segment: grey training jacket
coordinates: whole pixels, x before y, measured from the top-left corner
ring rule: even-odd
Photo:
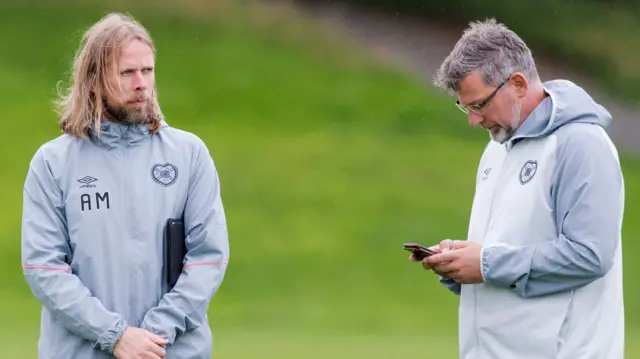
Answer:
[[[223,281],[229,256],[228,236],[217,171],[205,144],[196,135],[170,127],[165,122],[158,133],[152,133],[144,126],[130,126],[103,122],[100,135],[83,140],[67,135],[63,135],[41,146],[31,161],[24,187],[22,230],[22,267],[28,284],[36,298],[42,303],[41,331],[38,347],[38,359],[92,359],[113,358],[113,346],[127,326],[141,327],[168,339],[166,358],[210,359],[212,352],[212,337],[206,313],[211,299]],[[188,251],[182,273],[176,286],[169,293],[162,283],[163,263],[162,236],[166,218],[183,216],[185,221]]]

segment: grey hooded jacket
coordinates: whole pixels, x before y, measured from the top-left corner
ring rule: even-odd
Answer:
[[[41,333],[38,347],[39,359],[90,359],[113,358],[114,345],[127,326],[141,327],[168,339],[166,358],[210,359],[212,351],[212,337],[206,313],[211,299],[219,288],[225,275],[229,254],[226,220],[221,199],[218,173],[205,144],[196,135],[170,127],[165,123],[158,133],[150,133],[145,126],[128,126],[103,121],[100,134],[85,141],[65,134],[41,146],[32,158],[24,186],[22,233],[22,267],[28,284],[36,298],[42,303]],[[163,230],[167,218],[184,217],[187,236],[187,251],[183,271],[175,287],[169,292],[163,283]]]
[[[468,240],[482,245],[480,266],[484,284],[460,285],[447,278],[441,278],[443,284],[460,296],[459,319],[460,343],[460,359],[497,359],[508,358],[531,359],[622,359],[624,355],[624,306],[622,286],[622,227],[625,195],[624,180],[616,148],[605,131],[612,119],[610,114],[579,86],[567,80],[556,80],[543,83],[548,96],[527,118],[507,144],[489,142],[478,167],[475,194],[469,227]]]

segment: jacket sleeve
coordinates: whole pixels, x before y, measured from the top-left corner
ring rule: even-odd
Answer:
[[[457,283],[452,279],[445,277],[439,276],[439,280],[442,285],[443,285],[453,293],[457,295],[460,295],[461,291],[461,284]]]
[[[120,315],[107,310],[97,298],[93,297],[91,293],[73,272],[69,264],[73,255],[68,239],[66,217],[61,192],[43,155],[42,150],[38,150],[31,161],[23,190],[23,204],[21,250],[23,271],[28,285],[35,296],[68,331],[91,342],[97,348],[112,353],[114,345],[128,325]]]
[[[557,159],[551,191],[551,199],[554,206],[559,236],[553,241],[539,241],[534,244],[517,247],[501,244],[484,247],[481,254],[481,270],[485,283],[496,286],[510,288],[521,297],[535,297],[570,290],[587,284],[603,276],[612,268],[621,234],[624,199],[624,184],[617,153],[600,128],[594,125],[576,124],[573,130],[566,129],[558,137]]]
[[[184,214],[187,252],[185,265],[182,273],[173,289],[162,297],[157,306],[148,311],[142,322],[141,327],[167,339],[170,345],[174,343],[176,337],[186,331],[198,328],[205,320],[210,301],[221,285],[226,271],[229,255],[228,236],[225,215],[221,198],[219,178],[212,159],[205,145],[201,143],[199,153],[195,155],[195,165],[192,173]]]

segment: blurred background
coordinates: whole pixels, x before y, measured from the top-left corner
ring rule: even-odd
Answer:
[[[157,74],[160,102],[169,124],[198,134],[209,147],[220,172],[232,253],[226,279],[210,307],[210,320],[214,333],[214,357],[223,359],[266,358],[457,358],[457,298],[439,285],[433,274],[408,261],[403,242],[436,243],[445,238],[465,239],[477,164],[488,137],[484,130],[469,127],[465,116],[454,107],[454,99],[431,87],[433,74],[469,21],[493,16],[520,34],[532,48],[544,80],[563,76],[586,88],[615,115],[610,133],[621,151],[627,191],[624,239],[627,358],[640,357],[640,293],[636,279],[640,272],[640,262],[633,257],[638,252],[640,184],[640,123],[638,119],[640,84],[640,31],[637,1],[492,0],[480,1],[354,0],[350,1],[112,0],[3,0],[0,4],[0,108],[2,168],[0,186],[0,358],[36,358],[40,307],[26,285],[20,267],[20,230],[22,186],[31,156],[41,144],[59,135],[53,106],[57,81],[65,80],[82,32],[108,11],[128,12],[150,30],[158,49]]]

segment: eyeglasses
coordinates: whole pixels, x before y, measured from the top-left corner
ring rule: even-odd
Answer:
[[[456,101],[456,105],[460,110],[466,114],[470,111],[475,112],[479,112],[485,107],[486,107],[496,94],[500,88],[507,84],[511,76],[509,76],[506,80],[501,83],[486,99],[479,103],[471,105],[464,105],[460,104],[459,100]]]

